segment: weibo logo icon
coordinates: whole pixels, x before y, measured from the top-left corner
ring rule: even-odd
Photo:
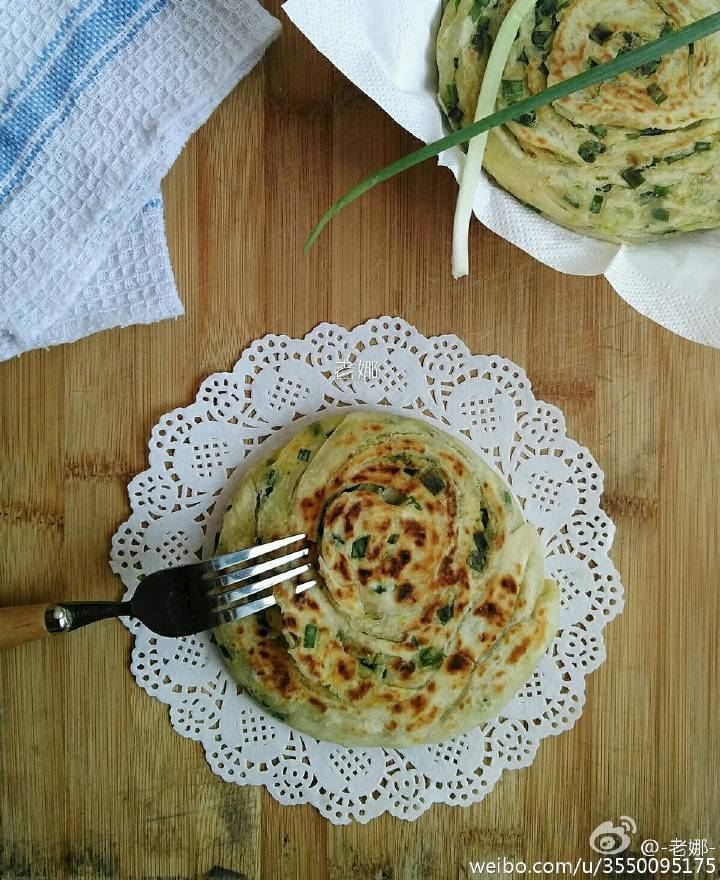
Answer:
[[[610,820],[604,822],[597,826],[591,834],[589,840],[589,845],[594,851],[603,855],[612,855],[622,852],[628,848],[631,843],[630,834],[636,833],[637,827],[634,819],[627,816],[621,816],[618,825],[614,826]]]

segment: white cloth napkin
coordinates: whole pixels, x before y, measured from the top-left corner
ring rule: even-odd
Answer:
[[[582,275],[604,274],[618,293],[639,312],[684,337],[720,348],[720,230],[695,233],[642,246],[618,246],[572,233],[533,213],[483,176],[475,201],[474,212],[486,226],[543,262],[561,272]],[[282,7],[294,23],[330,61],[402,126],[424,142],[437,140],[446,133],[436,96],[437,84],[434,39],[439,19],[441,0],[287,0]],[[459,147],[441,154],[440,164],[449,167],[457,177],[462,169],[465,154]],[[451,221],[452,206],[448,206],[448,225]]]
[[[69,341],[101,329],[174,317],[184,312],[174,285],[165,242],[159,184],[192,132],[199,127],[236,83],[256,64],[281,27],[255,0],[13,0],[0,6],[0,361],[29,349]]]

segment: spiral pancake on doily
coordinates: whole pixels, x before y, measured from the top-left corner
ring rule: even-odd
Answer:
[[[535,528],[525,523],[515,501],[496,473],[459,441],[424,423],[393,415],[369,412],[329,417],[304,428],[279,451],[242,478],[224,522],[218,551],[225,552],[303,531],[312,541],[318,587],[296,597],[289,585],[275,589],[279,607],[214,631],[233,676],[272,713],[318,738],[351,745],[397,746],[445,740],[495,715],[527,679],[556,632],[559,604],[556,582],[545,579],[542,546]]]

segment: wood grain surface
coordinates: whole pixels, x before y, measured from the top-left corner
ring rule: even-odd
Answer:
[[[719,710],[720,352],[681,340],[633,312],[603,280],[561,276],[474,224],[471,279],[454,284],[448,271],[454,184],[448,172],[427,164],[377,190],[337,219],[308,258],[300,244],[323,208],[360,177],[414,147],[414,141],[329,65],[282,16],[284,34],[188,145],[164,183],[169,247],[187,316],[174,322],[102,333],[73,345],[31,353],[0,366],[0,605],[63,598],[117,598],[122,586],[108,568],[109,537],[128,513],[127,482],[146,465],[148,433],[162,412],[189,403],[206,374],[231,368],[245,346],[266,332],[302,335],[323,319],[352,326],[373,316],[399,314],[428,335],[454,331],[477,353],[499,353],[525,366],[536,395],[564,409],[570,435],[589,447],[606,473],[604,506],[618,527],[613,557],[626,587],[626,612],[607,629],[607,661],[589,681],[585,710],[574,730],[544,742],[531,768],[507,774],[483,802],[467,810],[437,805],[413,824],[385,817],[364,826],[331,827],[312,807],[282,808],[261,790],[222,783],[207,767],[201,746],[172,732],[165,707],[137,688],[128,670],[130,635],[115,621],[7,650],[0,655],[0,878],[244,878],[248,880],[442,880],[469,876],[469,859],[589,859],[588,835],[601,821],[628,814],[638,822],[638,839],[707,839],[720,850]]]

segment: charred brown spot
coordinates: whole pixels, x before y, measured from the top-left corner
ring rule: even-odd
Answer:
[[[348,561],[344,555],[340,555],[337,562],[335,564],[334,568],[341,576],[344,580],[349,581],[351,578],[351,574]]]
[[[486,602],[476,608],[474,615],[477,616],[483,617],[491,621],[501,616],[497,606],[492,602]]]
[[[398,702],[396,702],[392,704],[391,710],[396,714],[402,713],[403,709],[402,704]]]
[[[407,680],[414,672],[416,667],[414,661],[406,661],[398,658],[393,661],[392,665],[395,672],[401,680]]]
[[[515,647],[510,654],[508,658],[508,663],[514,664],[525,654],[529,645],[530,640],[526,638]]]
[[[465,651],[458,651],[450,656],[447,661],[447,668],[449,672],[453,673],[467,670],[472,664],[472,659]]]
[[[307,699],[309,703],[323,713],[327,710],[326,704],[320,700],[312,696]]]
[[[360,682],[357,687],[348,690],[348,696],[353,700],[359,700],[371,689],[372,685],[371,681],[365,680]]]
[[[380,555],[381,546],[379,543],[375,543],[367,555],[367,558],[374,561],[378,559]]]
[[[389,531],[391,526],[391,521],[389,518],[385,518],[379,523],[378,527],[379,531],[383,533]]]
[[[297,628],[297,621],[295,617],[291,615],[287,615],[283,617],[283,623],[285,628],[292,630]]]
[[[373,573],[370,569],[362,568],[358,570],[358,577],[362,585],[365,586],[371,578]]]
[[[338,519],[342,513],[342,509],[340,505],[335,505],[330,513],[326,515],[325,520],[326,526],[332,526]]]
[[[437,687],[436,682],[433,680],[428,683],[427,688],[427,689],[430,693],[434,693],[436,691]]]
[[[405,533],[414,540],[416,547],[422,547],[426,542],[426,530],[420,523],[415,520],[409,520],[404,526]]]
[[[394,578],[398,576],[402,570],[409,562],[411,558],[411,554],[407,549],[402,549],[383,565],[383,572]]]
[[[309,512],[316,507],[316,503],[313,498],[304,497],[300,502],[300,507],[303,512]]]
[[[348,533],[352,531],[355,522],[361,513],[362,505],[360,502],[355,502],[348,510],[345,516],[345,529]]]
[[[349,680],[353,677],[354,673],[351,667],[344,659],[340,659],[337,664],[337,670],[340,676],[344,679]]]
[[[398,722],[393,719],[389,720],[386,725],[386,729],[391,730],[396,730],[398,726]]]
[[[465,473],[465,469],[461,462],[455,460],[453,464],[453,469],[455,473],[458,477],[462,477]]]
[[[517,593],[517,584],[512,576],[507,575],[502,578],[501,582],[501,586],[507,591],[513,594]]]
[[[462,614],[463,610],[464,611],[468,604],[466,601],[461,601],[457,603],[456,608],[457,613]]]
[[[451,548],[451,553],[445,557],[443,559],[439,567],[438,576],[439,584],[445,586],[454,584],[457,579],[452,564],[452,553],[454,553],[454,548]]]
[[[427,703],[427,699],[423,694],[419,694],[410,699],[410,704],[415,713],[418,714],[426,707]]]
[[[414,601],[414,588],[412,584],[408,583],[404,583],[397,587],[396,595],[397,595],[398,601]]]
[[[304,607],[311,610],[315,611],[319,611],[319,606],[317,602],[310,596],[306,594],[301,594],[305,596],[305,600]]]
[[[435,601],[426,606],[421,617],[421,624],[427,625],[431,623],[435,614],[443,605],[442,601]]]

